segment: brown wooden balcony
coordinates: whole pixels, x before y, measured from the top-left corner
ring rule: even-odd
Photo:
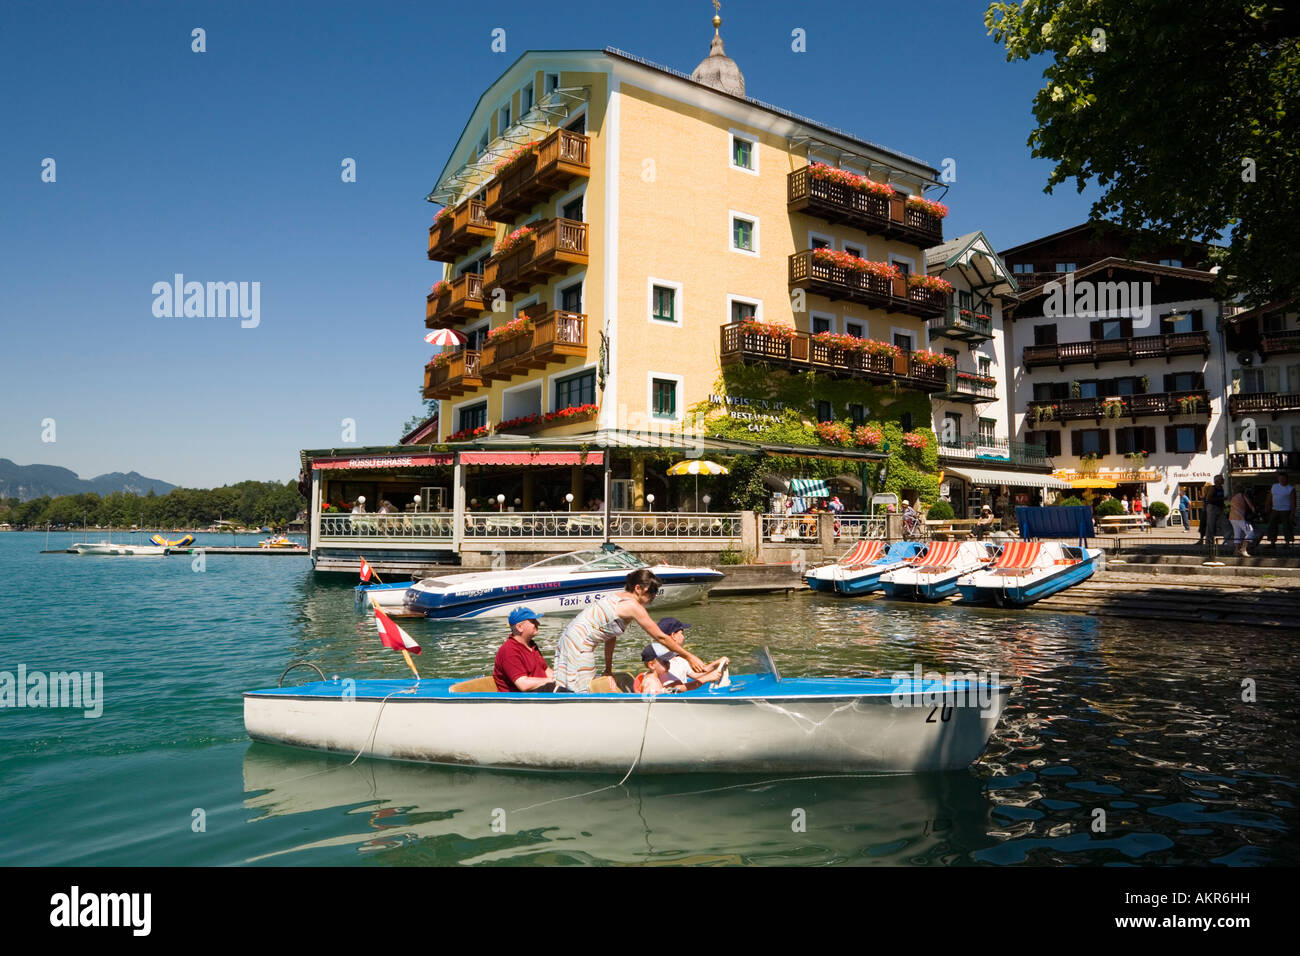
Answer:
[[[480,373],[480,353],[475,350],[460,349],[452,353],[446,363],[440,366],[432,362],[426,365],[424,395],[425,399],[447,399],[481,387],[485,383]]]
[[[764,362],[785,367],[795,371],[820,371],[836,375],[879,381],[892,381],[908,387],[934,393],[947,388],[946,369],[940,366],[926,365],[907,352],[896,356],[875,354],[836,348],[817,342],[808,332],[797,332],[789,339],[743,332],[741,323],[732,323],[721,327],[721,361],[722,365]]]
[[[906,207],[905,194],[897,193],[891,198],[871,194],[844,184],[813,177],[810,167],[806,166],[788,173],[788,211],[802,212],[831,223],[840,223],[888,238],[896,238],[923,246],[931,246],[942,242],[942,219],[917,209]]]
[[[450,213],[444,215],[436,225],[430,227],[428,259],[433,260],[451,262],[474,247],[494,238],[497,225],[486,215],[486,203],[482,200],[471,198],[461,203]]]
[[[789,286],[831,299],[852,301],[898,313],[903,313],[926,318],[941,316],[951,301],[951,295],[919,287],[908,287],[906,276],[890,279],[816,260],[811,249],[792,254],[789,258]]]
[[[976,310],[964,309],[951,302],[940,317],[928,319],[927,326],[931,335],[941,335],[975,344],[985,341],[993,337],[991,317]]]
[[[540,141],[535,149],[489,183],[486,190],[486,215],[493,220],[508,222],[525,213],[557,191],[568,186],[576,179],[590,177],[590,138],[584,135],[559,128]]]
[[[1268,414],[1275,420],[1280,413],[1296,411],[1300,411],[1300,394],[1289,393],[1264,392],[1266,393],[1235,394],[1228,397],[1228,414],[1234,419],[1242,415]]]
[[[1283,471],[1294,473],[1300,470],[1300,451],[1255,451],[1229,453],[1228,458],[1229,468],[1232,473],[1265,473]]]
[[[1116,398],[1081,398],[1031,402],[1027,408],[1028,418],[1035,428],[1048,421],[1095,420],[1098,425],[1106,419],[1134,419],[1158,415],[1167,416],[1172,421],[1177,415],[1194,415],[1208,418],[1210,414],[1209,392],[1204,389],[1182,391],[1135,394],[1116,397],[1123,403],[1116,412],[1113,407]],[[1035,410],[1040,406],[1051,410],[1051,418],[1040,418]]]
[[[983,376],[972,373],[949,369],[947,373],[946,390],[934,397],[954,402],[959,402],[974,405],[996,400],[998,396],[995,382],[991,383]]]
[[[1125,360],[1131,365],[1140,359],[1165,358],[1167,363],[1175,356],[1191,354],[1210,355],[1209,332],[1199,331],[1110,339],[1101,339],[1059,344],[1025,346],[1023,350],[1023,363],[1026,368],[1056,365],[1063,369],[1068,364],[1092,363],[1097,368],[1102,362]]]
[[[535,318],[533,331],[499,342],[488,342],[483,349],[481,370],[483,381],[506,380],[534,369],[540,369],[552,364],[562,363],[572,356],[585,357],[587,353],[586,331],[587,327],[587,314],[554,310]]]
[[[451,327],[463,321],[475,318],[486,309],[483,294],[483,276],[476,273],[467,273],[451,281],[450,290],[438,295],[431,293],[427,296],[426,317],[426,327],[431,328]]]
[[[1266,332],[1261,334],[1258,350],[1260,355],[1265,358],[1277,354],[1300,352],[1300,330],[1277,332]]]
[[[588,223],[558,218],[531,224],[534,233],[509,252],[489,259],[485,265],[484,278],[485,293],[490,300],[496,288],[504,289],[507,296],[512,296],[567,272],[576,266],[588,265]]]
[[[1063,282],[1069,273],[1065,272],[1057,272],[1039,271],[1028,273],[1018,272],[1013,274],[1021,293],[1052,281]]]

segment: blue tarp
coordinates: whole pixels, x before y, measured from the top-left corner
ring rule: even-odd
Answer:
[[[1092,509],[1086,506],[1048,507],[1017,506],[1015,512],[1021,535],[1025,541],[1043,538],[1063,538],[1078,539],[1094,537],[1094,531]]]

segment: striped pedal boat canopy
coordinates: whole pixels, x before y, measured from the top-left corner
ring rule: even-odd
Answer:
[[[1041,542],[1031,542],[1019,541],[1007,543],[996,561],[991,565],[989,570],[1002,573],[1031,570],[1035,565],[1039,557],[1042,546]]]
[[[877,541],[859,541],[853,548],[840,559],[838,563],[845,568],[857,568],[877,561],[882,555],[884,551],[884,543]]]
[[[919,573],[931,573],[950,570],[960,550],[961,543],[956,541],[933,542],[923,557],[917,559],[917,566],[915,570]]]

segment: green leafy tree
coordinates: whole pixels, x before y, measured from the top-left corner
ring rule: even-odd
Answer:
[[[1300,218],[1300,27],[1300,4],[1269,0],[1034,0],[993,3],[985,12],[985,24],[1010,61],[1051,55],[1033,110],[1038,124],[1028,139],[1034,156],[1055,160],[1046,190],[1074,178],[1080,192],[1094,178],[1103,191],[1091,213],[1130,228],[1147,228],[1163,239],[1228,239],[1229,246],[1221,256],[1219,295],[1239,292],[1255,303],[1300,295],[1300,245],[1294,225]]]

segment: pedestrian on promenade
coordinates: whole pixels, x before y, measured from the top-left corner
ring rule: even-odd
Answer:
[[[1280,524],[1284,532],[1287,546],[1291,547],[1293,543],[1296,503],[1295,486],[1290,485],[1287,473],[1278,471],[1277,480],[1270,490],[1270,496],[1266,501],[1268,505],[1268,529],[1260,535],[1260,541],[1267,534],[1274,549],[1277,545],[1278,528]]]
[[[1247,548],[1251,534],[1250,516],[1255,513],[1255,509],[1245,491],[1239,489],[1229,502],[1229,517],[1234,533],[1235,548],[1234,555],[1245,557],[1250,557]]]
[[[1213,487],[1204,495],[1204,512],[1200,527],[1200,534],[1198,545],[1202,543],[1211,543],[1218,534],[1226,503],[1224,480],[1223,475],[1217,475],[1214,480]],[[1227,543],[1225,538],[1223,545]]]
[[[1123,495],[1121,502],[1124,514],[1131,514],[1131,508],[1130,501],[1127,495]]]
[[[1189,519],[1190,505],[1190,499],[1184,490],[1177,498],[1176,507],[1180,513],[1182,525],[1185,531],[1190,529]],[[1203,528],[1201,537],[1204,538]]]

